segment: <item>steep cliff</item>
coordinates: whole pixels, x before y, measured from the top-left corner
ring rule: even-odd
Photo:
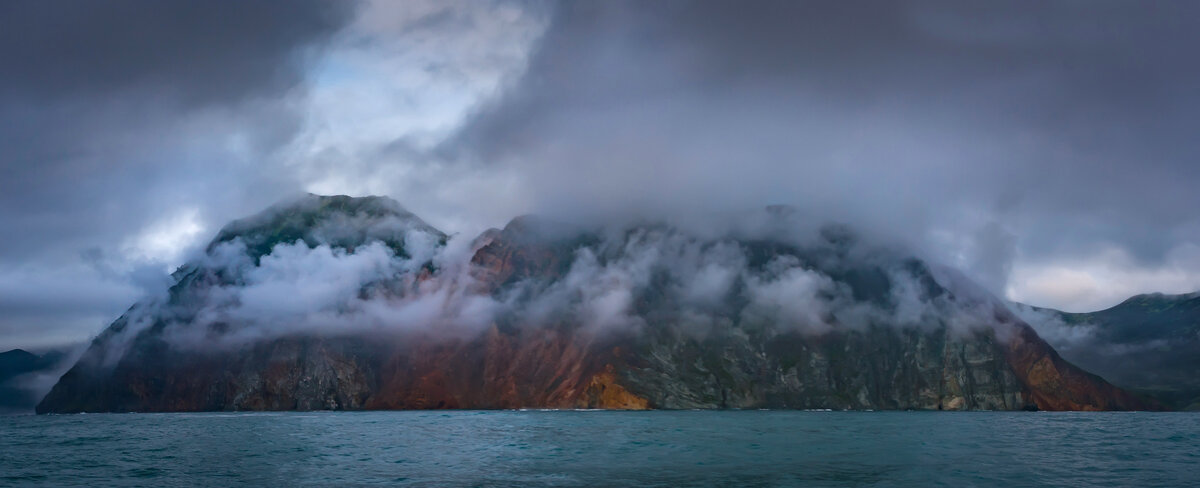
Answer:
[[[39,405],[38,412],[233,410],[468,408],[625,408],[1043,409],[1058,410],[1146,409],[1157,407],[1063,361],[1034,331],[977,289],[956,285],[919,260],[865,244],[846,229],[828,228],[809,239],[785,238],[770,232],[732,232],[702,236],[658,223],[583,230],[525,217],[459,246],[388,199],[313,196],[227,226],[200,257],[181,268],[167,298],[139,303],[109,327]]]

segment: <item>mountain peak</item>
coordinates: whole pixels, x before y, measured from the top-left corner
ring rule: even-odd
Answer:
[[[6,379],[4,372],[11,369],[18,369],[22,370],[27,369],[25,365],[36,363],[40,358],[36,355],[22,349],[13,349],[0,354],[0,379]]]
[[[256,259],[270,253],[274,246],[302,241],[311,247],[323,244],[333,247],[352,248],[373,240],[382,241],[401,253],[406,232],[413,230],[429,233],[443,240],[447,236],[407,210],[392,198],[378,196],[354,197],[343,195],[325,196],[311,194],[279,203],[255,215],[234,221],[222,228],[207,248],[210,252],[218,245],[240,239],[246,246],[249,254]]]
[[[0,357],[36,357],[33,353],[18,348],[14,349],[0,353]]]
[[[1135,308],[1170,308],[1196,299],[1200,299],[1200,292],[1196,292],[1181,294],[1166,294],[1159,292],[1135,295],[1108,309],[1100,311],[1102,312],[1128,309]]]

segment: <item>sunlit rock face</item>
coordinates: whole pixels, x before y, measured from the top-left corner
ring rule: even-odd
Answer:
[[[982,291],[948,271],[935,269],[898,251],[870,246],[845,228],[828,227],[805,237],[777,230],[792,228],[786,212],[770,208],[764,226],[708,232],[685,231],[659,222],[582,229],[526,216],[468,241],[448,237],[386,198],[309,197],[228,225],[198,258],[181,267],[168,294],[138,303],[109,327],[39,405],[38,412],[482,408],[708,408],[1089,410],[1157,408],[1063,361],[1035,332]]]

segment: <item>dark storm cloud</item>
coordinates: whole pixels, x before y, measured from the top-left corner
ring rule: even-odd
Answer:
[[[1049,298],[1036,306],[1106,305],[1138,292],[1181,291],[1200,282],[1200,222],[1194,211],[1200,178],[1200,145],[1193,140],[1200,106],[1200,67],[1192,51],[1200,42],[1200,5],[1193,2],[561,2],[299,2],[14,1],[0,4],[0,291],[0,346],[39,344],[96,332],[162,278],[155,275],[230,219],[250,214],[298,191],[389,194],[446,231],[486,228],[521,213],[680,217],[700,225],[770,203],[793,204],[814,225],[833,220],[899,238],[1001,293],[1020,276],[1020,296]],[[459,128],[462,109],[491,95]]]
[[[210,135],[214,140],[195,144],[217,146],[217,136],[239,133],[258,154],[287,137],[297,123],[287,107],[272,104],[300,82],[304,48],[326,39],[349,18],[352,2],[232,2],[82,1],[78,2],[6,2],[0,9],[0,143],[5,148],[0,181],[3,223],[22,232],[10,232],[4,247],[17,252],[31,251],[79,234],[80,227],[104,227],[120,235],[145,222],[146,215],[183,197],[176,187],[165,191],[158,185],[182,182],[203,186],[195,173],[224,171],[230,157],[211,147],[186,148],[187,137]],[[207,119],[185,123],[189,115],[203,110]],[[214,192],[221,188],[194,188]]]
[[[0,336],[6,339],[58,337],[59,332],[77,330],[84,319],[94,331],[132,301],[147,266],[165,270],[166,263],[114,262],[120,273],[97,273],[94,260],[80,257],[101,248],[110,256],[157,221],[178,219],[180,211],[189,209],[222,219],[243,214],[300,187],[270,159],[271,152],[289,139],[301,122],[294,103],[302,94],[307,60],[352,18],[355,2],[304,2],[236,1],[17,1],[0,4],[0,207],[0,281],[6,289],[22,291],[0,302]]]
[[[37,100],[53,100],[75,96],[86,97],[128,90],[168,91],[174,97],[194,103],[227,103],[251,96],[273,96],[299,81],[297,47],[325,38],[346,21],[352,3],[303,0],[294,2],[250,1],[125,1],[105,2],[83,1],[9,1],[0,7],[0,88],[5,95]]]
[[[1200,149],[1194,133],[1200,114],[1200,64],[1194,60],[1194,47],[1200,44],[1200,6],[1192,2],[787,2],[584,2],[560,4],[524,76],[509,94],[487,108],[446,148],[530,174],[543,207],[568,211],[699,212],[776,202],[796,204],[818,218],[840,219],[901,235],[926,246],[1001,292],[1014,255],[1035,261],[1112,242],[1145,263],[1157,263],[1177,244],[1200,241],[1195,189],[1200,182]]]

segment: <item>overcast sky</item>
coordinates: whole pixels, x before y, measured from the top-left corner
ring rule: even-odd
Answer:
[[[389,195],[443,231],[470,235],[526,212],[580,219],[617,215],[699,218],[774,204],[791,204],[814,219],[844,222],[904,241],[926,256],[956,267],[1005,298],[1077,312],[1105,308],[1135,293],[1200,291],[1200,136],[1200,61],[1200,4],[1193,2],[704,2],[308,1],[38,1],[0,2],[0,349],[50,346],[90,339],[226,223],[300,192]]]

